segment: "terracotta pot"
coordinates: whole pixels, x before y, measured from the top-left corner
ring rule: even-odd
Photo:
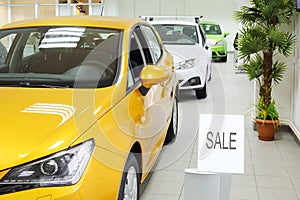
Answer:
[[[265,120],[257,119],[255,118],[256,123],[258,132],[258,136],[260,140],[269,141],[270,141],[274,140],[274,136],[277,129],[278,123],[279,125],[279,120]]]

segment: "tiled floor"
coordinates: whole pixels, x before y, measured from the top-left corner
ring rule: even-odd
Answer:
[[[213,63],[213,70],[212,79],[208,85],[208,98],[201,100],[196,100],[195,96],[193,91],[184,91],[180,93],[179,101],[180,115],[180,123],[178,137],[174,143],[164,147],[160,159],[146,188],[141,197],[142,200],[184,200],[184,170],[187,168],[195,168],[197,160],[197,137],[198,119],[200,113],[237,114],[245,115],[245,174],[233,174],[231,187],[230,200],[300,200],[300,149],[288,128],[282,128],[276,135],[275,141],[267,142],[258,140],[257,133],[253,129],[249,109],[253,99],[252,85],[244,74],[237,74],[233,66],[232,57],[229,58],[227,63]],[[200,197],[194,200],[202,200]]]

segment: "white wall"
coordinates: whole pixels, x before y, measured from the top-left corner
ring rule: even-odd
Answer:
[[[119,1],[121,0],[104,0],[103,3],[104,1],[103,5],[104,3],[104,9],[103,14],[105,15],[114,16],[118,16],[119,14],[120,6],[120,2],[123,2],[123,0]]]
[[[290,78],[292,78],[294,79],[293,90],[293,108],[292,110],[293,120],[292,120],[297,129],[300,131],[300,14],[298,13],[296,17],[295,26],[295,32],[297,35],[297,41],[295,51],[295,57],[294,76]]]
[[[198,16],[203,15],[205,20],[216,21],[220,22],[225,32],[230,32],[230,34],[227,38],[228,46],[228,51],[233,51],[233,42],[235,34],[238,29],[239,25],[232,19],[233,11],[239,9],[241,5],[247,4],[248,0],[225,0],[227,1],[213,0],[208,1],[206,0],[125,0],[105,0],[104,5],[104,11],[105,15],[121,16],[126,17],[138,17],[142,15],[196,15]],[[119,5],[112,9],[111,4],[112,6],[115,2],[119,2]]]
[[[293,101],[292,103],[293,89],[293,85],[294,79],[293,81],[294,68],[294,64],[293,53],[290,57],[286,58],[283,56],[278,57],[279,61],[284,61],[287,65],[287,69],[285,73],[284,74],[283,80],[278,84],[280,85],[275,85],[272,90],[274,99],[279,113],[279,116],[281,120],[285,119],[291,121],[292,119],[292,107]]]
[[[288,28],[285,28],[296,35],[297,41],[295,45],[294,54],[288,58],[282,58],[288,64],[288,68],[284,76],[283,80],[278,87],[274,87],[274,97],[277,101],[278,111],[279,109],[280,118],[283,122],[287,122],[291,127],[298,138],[300,139],[300,80],[300,15],[298,12],[295,19]]]
[[[239,25],[232,18],[234,10],[238,10],[239,8],[238,4],[235,1],[231,0],[232,1],[225,0],[227,1],[213,0],[208,1],[206,0],[185,0],[185,9],[184,14],[187,15],[203,15],[203,20],[220,22],[222,26],[224,32],[229,32],[230,34],[231,35],[227,36],[228,48],[229,51],[233,51],[233,42],[235,35],[238,30]]]

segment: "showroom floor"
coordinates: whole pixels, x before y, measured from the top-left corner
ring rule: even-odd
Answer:
[[[142,195],[141,200],[184,200],[184,170],[187,168],[195,168],[197,165],[197,133],[199,114],[223,113],[230,114],[240,114],[245,115],[245,174],[233,174],[231,187],[230,200],[300,200],[300,149],[292,134],[287,128],[282,128],[281,132],[277,132],[275,141],[268,142],[264,142],[257,139],[257,134],[252,127],[250,106],[253,100],[252,84],[243,73],[237,73],[233,66],[231,54],[227,63],[213,63],[212,79],[208,85],[208,98],[201,100],[196,100],[195,96],[193,91],[184,91],[180,93],[179,102],[180,114],[178,135],[175,142],[164,147],[159,161]],[[200,198],[194,200],[201,200],[201,196]]]

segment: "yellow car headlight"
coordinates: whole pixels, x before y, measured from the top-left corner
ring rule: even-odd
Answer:
[[[53,154],[42,159],[37,160],[33,162],[16,167],[10,170],[0,181],[0,195],[13,192],[29,189],[40,187],[59,186],[73,185],[79,181],[91,157],[93,150],[95,146],[93,139],[87,141],[57,153]]]

